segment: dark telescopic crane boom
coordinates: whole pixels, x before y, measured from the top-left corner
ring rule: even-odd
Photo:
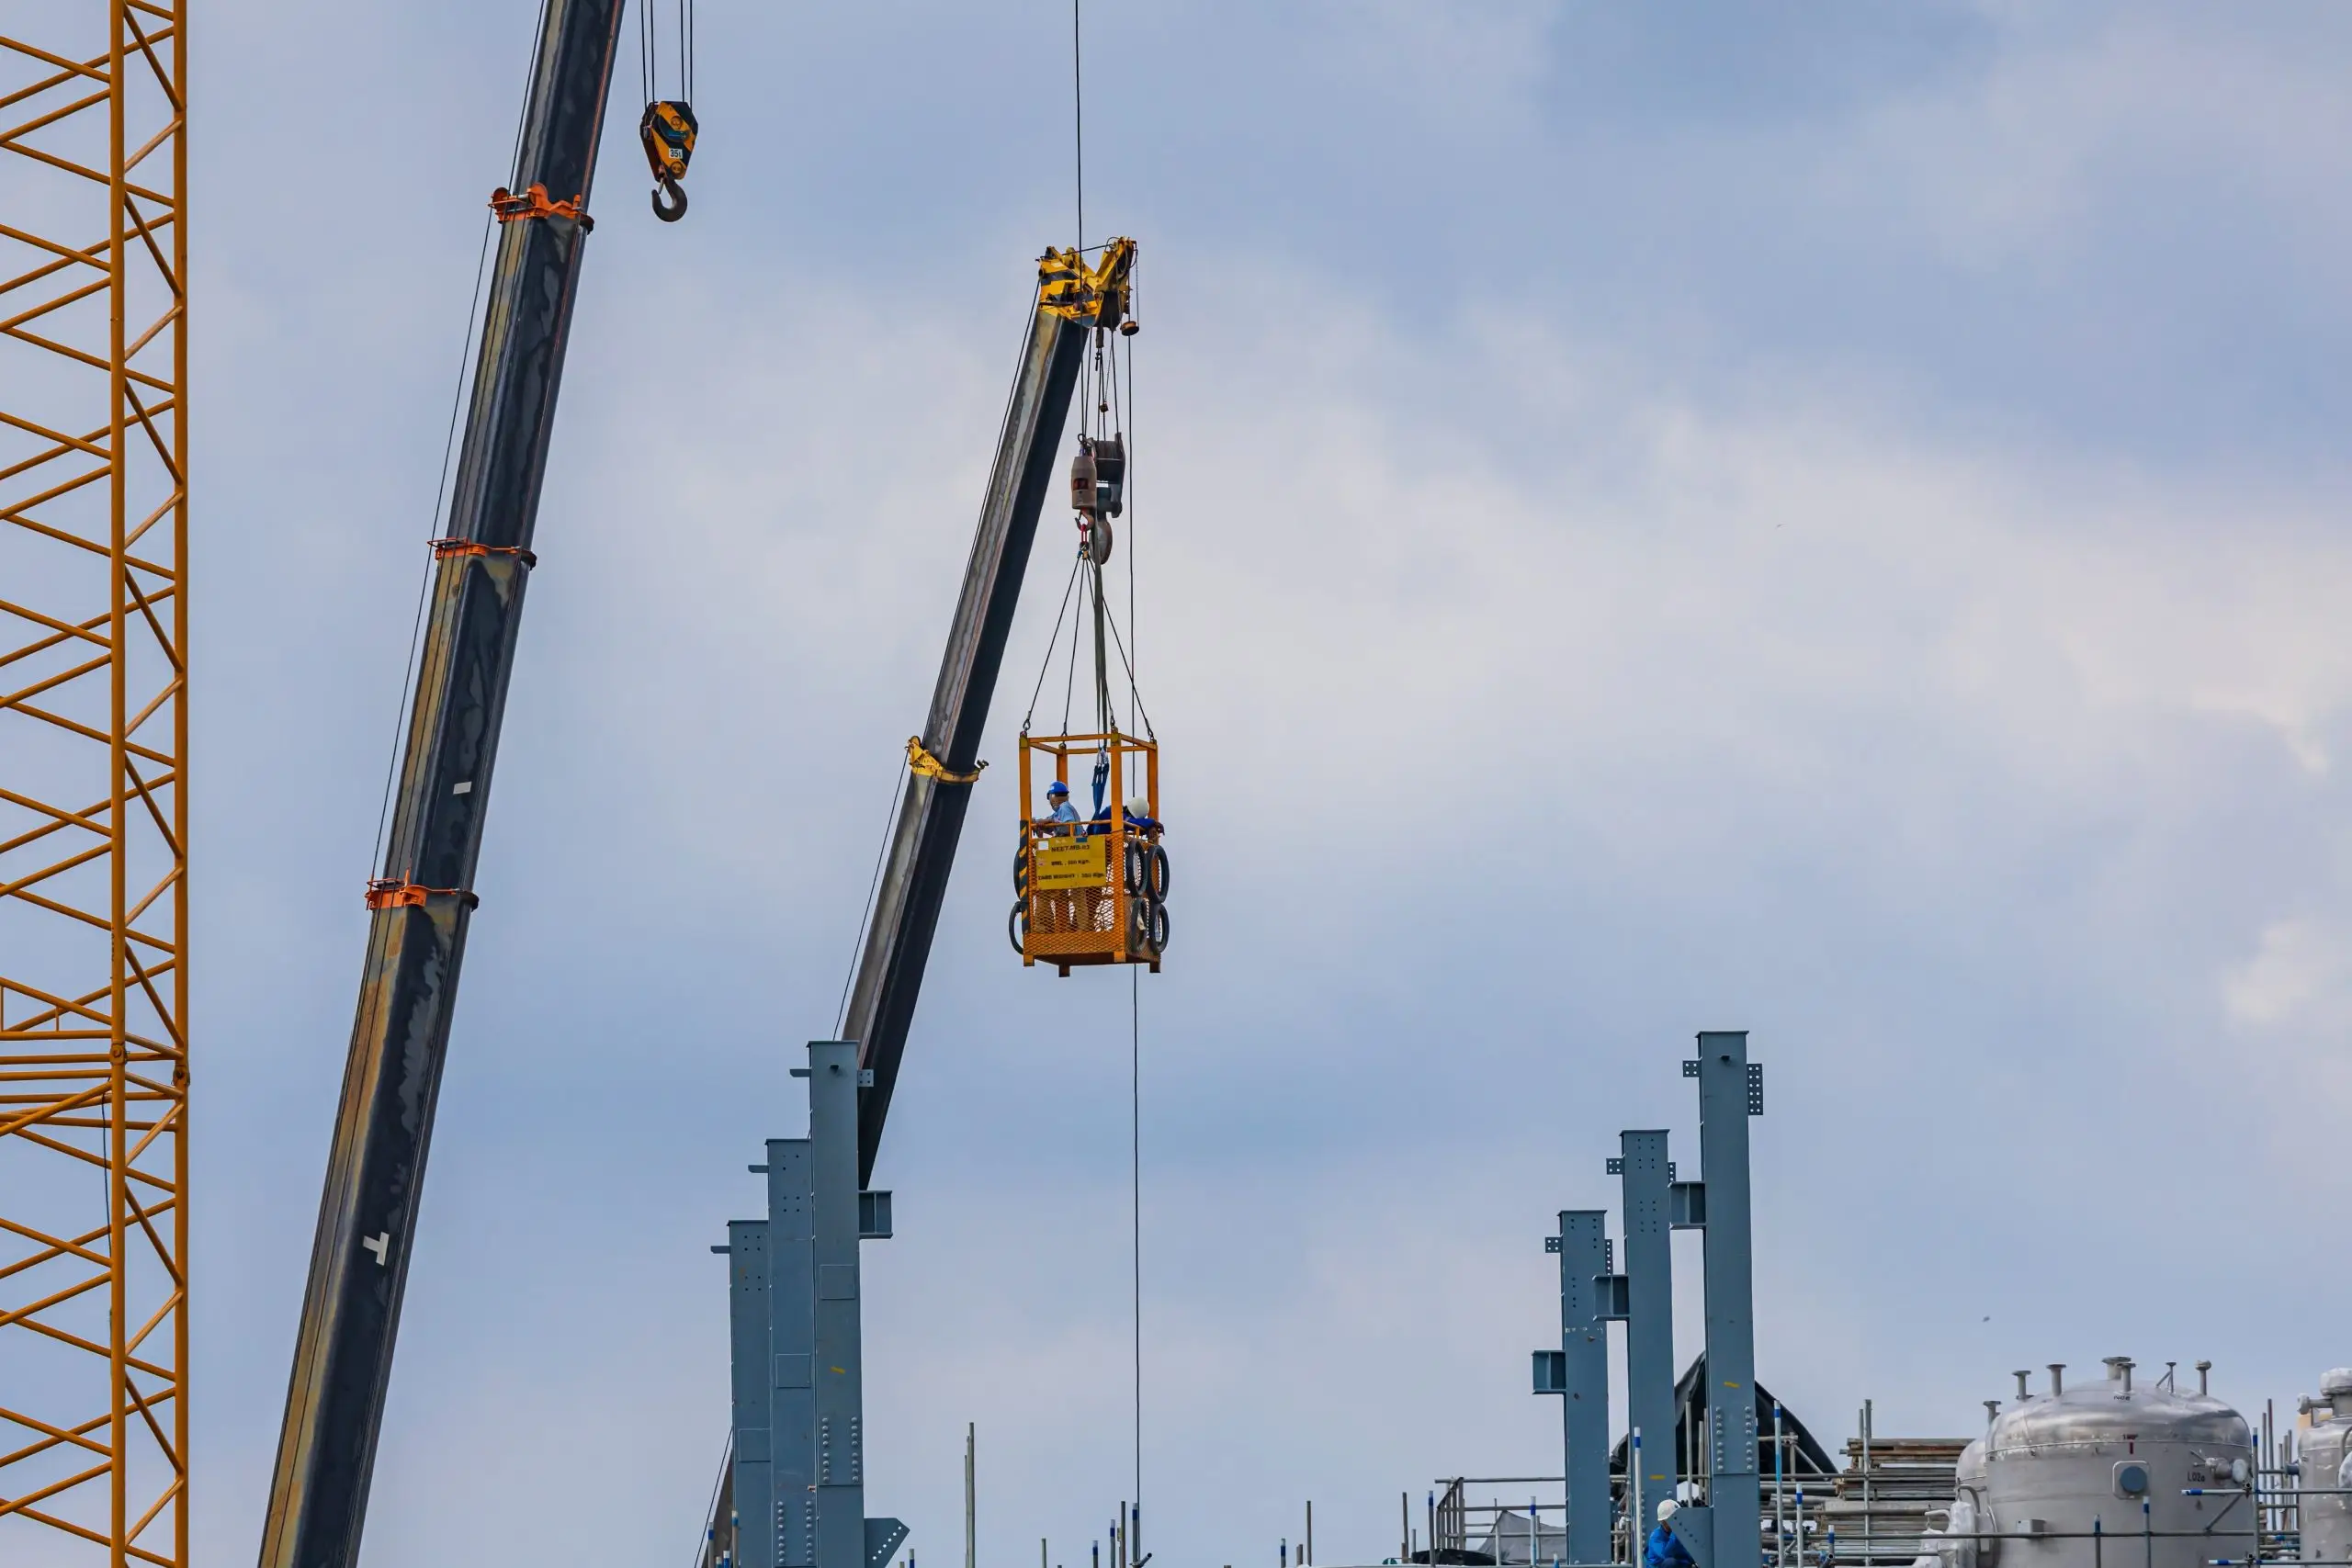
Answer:
[[[842,1038],[860,1043],[859,1064],[874,1075],[860,1101],[860,1182],[869,1183],[970,795],[989,706],[1046,495],[1055,481],[1057,449],[1091,335],[1118,329],[1126,314],[1135,246],[1122,238],[1110,243],[1091,267],[1078,252],[1050,252],[1041,260],[1038,294],[935,691],[921,738],[922,747],[941,765],[935,773],[917,770],[907,782],[844,1021]]]
[[[868,1185],[967,810],[989,706],[1045,499],[1055,479],[1057,452],[1091,335],[1127,327],[1134,242],[1116,238],[1091,267],[1078,251],[1048,251],[1041,260],[1034,310],[930,711],[910,751],[910,767],[845,1016],[842,1038],[859,1043],[859,1066],[874,1075],[859,1097],[858,1185]],[[699,1568],[775,1568],[774,1562],[736,1556],[735,1446],[730,1442],[705,1526]],[[813,1561],[786,1542],[777,1561],[805,1566]],[[822,1434],[802,1433],[813,1446]]]
[[[492,772],[515,643],[587,222],[584,216],[618,38],[623,0],[546,0],[512,189],[499,193],[502,225],[446,538],[434,545],[436,559],[385,862],[368,898],[373,915],[259,1559],[260,1568],[352,1568],[356,1561],[469,914]]]

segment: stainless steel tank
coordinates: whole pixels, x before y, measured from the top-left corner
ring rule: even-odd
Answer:
[[[1977,1560],[2004,1568],[2200,1568],[2223,1560],[2247,1561],[2255,1549],[2256,1506],[2250,1490],[2256,1456],[2248,1423],[2220,1399],[2134,1379],[2130,1359],[2109,1358],[2107,1379],[2064,1388],[2059,1366],[2052,1369],[2052,1391],[2025,1397],[1995,1417],[1984,1438],[1984,1527]]]
[[[1913,1568],[1978,1568],[1994,1561],[1995,1542],[1980,1539],[1981,1532],[1995,1529],[1986,1498],[1985,1438],[1971,1440],[1957,1456],[1955,1466],[1955,1497],[1950,1508],[1928,1510],[1928,1529],[1923,1532],[1921,1555],[1914,1560]]]
[[[2340,1472],[2352,1442],[2352,1368],[2335,1368],[2322,1376],[2319,1394],[2302,1398],[2300,1409],[2312,1424],[2298,1433],[2298,1511],[2301,1528],[2301,1559],[2303,1562],[2345,1564],[2352,1560],[2352,1498],[2343,1495]]]

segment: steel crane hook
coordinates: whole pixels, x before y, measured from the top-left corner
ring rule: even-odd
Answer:
[[[666,178],[658,179],[650,197],[652,210],[658,219],[665,222],[674,222],[684,216],[688,208],[688,199],[683,186]],[[664,198],[665,192],[673,199],[672,204],[665,205]]]

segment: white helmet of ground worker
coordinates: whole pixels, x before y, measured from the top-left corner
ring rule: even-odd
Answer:
[[[1678,1504],[1671,1498],[1660,1502],[1657,1510],[1657,1518],[1660,1524],[1666,1524],[1678,1510]]]

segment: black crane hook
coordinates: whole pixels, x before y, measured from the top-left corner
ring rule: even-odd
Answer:
[[[682,99],[650,102],[640,121],[640,139],[656,185],[650,199],[656,217],[665,222],[674,222],[686,213],[688,203],[682,183],[696,141],[699,127],[690,105]]]

